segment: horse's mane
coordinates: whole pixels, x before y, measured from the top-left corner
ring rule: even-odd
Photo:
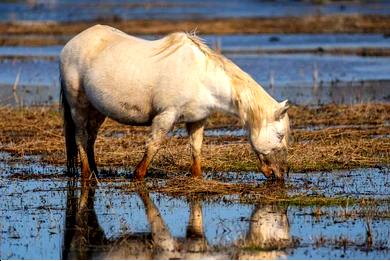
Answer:
[[[164,57],[169,56],[190,40],[190,42],[200,50],[206,57],[224,70],[231,79],[233,95],[233,102],[238,108],[240,118],[244,124],[247,124],[255,128],[259,128],[262,119],[267,119],[273,116],[273,112],[278,104],[263,88],[246,73],[231,61],[222,55],[217,53],[209,48],[205,43],[206,42],[194,33],[174,33],[167,36],[163,44],[159,50],[158,54],[164,53]]]

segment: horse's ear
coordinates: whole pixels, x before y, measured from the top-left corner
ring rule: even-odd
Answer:
[[[286,114],[289,107],[288,100],[286,100],[280,103],[280,107],[275,111],[275,120],[278,121],[283,118]]]

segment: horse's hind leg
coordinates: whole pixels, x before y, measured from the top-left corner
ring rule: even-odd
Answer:
[[[154,156],[157,152],[163,139],[171,128],[176,120],[176,115],[177,115],[175,110],[167,110],[157,115],[153,120],[151,135],[146,145],[146,150],[143,158],[136,168],[135,173],[135,178],[141,180],[143,179],[146,174],[148,168]]]
[[[94,145],[96,138],[97,132],[100,126],[103,122],[105,117],[101,114],[95,109],[87,102],[81,104],[72,111],[72,115],[75,126],[76,132],[76,143],[78,148],[81,164],[81,169],[82,185],[87,185],[91,180],[93,173],[96,174],[96,166],[94,158]]]
[[[74,121],[76,129],[76,142],[78,149],[80,158],[81,166],[81,172],[82,184],[83,186],[88,184],[90,180],[92,172],[91,171],[91,167],[89,163],[88,156],[88,133],[87,129],[88,121],[88,112],[87,108],[79,109],[72,111],[72,114]]]
[[[187,131],[189,135],[192,155],[192,163],[191,170],[192,176],[198,178],[202,177],[201,162],[201,149],[203,138],[203,132],[205,123],[205,119],[200,121],[186,124]]]
[[[72,123],[72,134],[75,139],[75,144],[71,146],[78,148],[72,150],[73,156],[77,158],[77,150],[79,154],[81,163],[81,172],[83,184],[90,181],[90,179],[92,172],[96,172],[96,166],[94,158],[94,145],[96,138],[97,132],[106,117],[96,110],[90,103],[83,89],[80,78],[78,67],[71,64],[65,65],[61,62],[61,86],[63,94],[64,103],[66,106],[71,117],[70,116]]]
[[[87,187],[96,185],[96,178],[97,170],[94,158],[94,145],[99,127],[104,122],[105,116],[100,113],[90,105],[85,103],[81,106],[76,108],[72,111],[72,118],[73,116],[76,132],[76,144],[78,148],[81,164],[81,187]],[[79,201],[79,206],[81,210],[87,207],[88,201],[88,192],[87,194],[83,194]]]
[[[97,167],[95,161],[94,147],[98,131],[100,127],[104,121],[106,117],[106,116],[101,113],[97,110],[91,107],[89,110],[90,112],[88,116],[87,130],[88,136],[87,147],[87,151],[88,163],[91,171],[94,172],[97,176]]]

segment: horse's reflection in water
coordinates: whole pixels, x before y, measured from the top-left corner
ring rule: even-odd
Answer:
[[[189,199],[190,216],[185,238],[176,238],[172,236],[159,211],[146,190],[140,190],[138,193],[144,205],[147,218],[152,232],[140,233],[128,233],[114,240],[106,238],[103,230],[100,226],[94,208],[94,197],[96,185],[92,184],[82,187],[80,197],[75,196],[74,183],[70,181],[67,200],[66,226],[63,249],[63,259],[195,259],[267,259],[280,258],[286,256],[283,250],[290,243],[289,227],[285,208],[269,205],[256,207],[251,216],[249,231],[244,238],[233,243],[232,247],[227,246],[215,247],[209,246],[205,236],[204,229],[202,210],[202,202],[196,198]]]
[[[242,251],[239,255],[239,259],[273,259],[286,257],[285,252],[282,250],[290,245],[291,241],[289,230],[289,225],[287,215],[287,209],[276,205],[258,205],[252,214],[250,221],[250,227],[246,237],[241,244],[241,248],[262,250],[264,251]]]

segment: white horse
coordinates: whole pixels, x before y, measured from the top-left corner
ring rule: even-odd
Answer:
[[[84,180],[97,170],[94,158],[94,144],[98,130],[105,118],[109,117],[121,123],[132,125],[152,125],[151,135],[146,145],[146,151],[142,160],[135,169],[135,177],[142,180],[163,139],[175,123],[184,122],[189,134],[193,160],[191,171],[194,177],[202,176],[200,158],[205,121],[213,111],[222,111],[238,116],[247,128],[250,142],[260,161],[260,168],[266,177],[274,177],[282,179],[287,169],[287,152],[289,129],[288,109],[287,100],[279,104],[259,85],[248,75],[228,59],[210,50],[198,37],[184,33],[174,33],[156,41],[149,41],[131,36],[109,26],[96,25],[77,35],[66,44],[61,53],[60,58],[61,91],[64,110],[64,126],[66,142],[68,172],[75,173],[78,151],[81,159],[82,175]]]

